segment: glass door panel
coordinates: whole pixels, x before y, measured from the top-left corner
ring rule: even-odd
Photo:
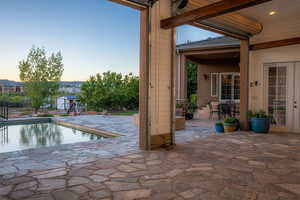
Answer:
[[[233,82],[234,86],[234,92],[233,90],[234,94],[233,92],[234,98],[232,99],[236,100],[240,100],[240,75],[238,74],[236,74],[235,73]]]
[[[233,90],[233,74],[227,74],[223,73],[225,74],[221,74],[221,100],[232,100]]]
[[[300,132],[300,78],[299,80],[300,74],[300,62],[299,62],[295,64],[295,70],[294,77],[295,75],[294,92],[294,97],[293,106],[294,116],[293,123],[294,131],[296,132]]]
[[[268,112],[272,117],[272,123],[277,126],[286,126],[287,114],[287,67],[285,66],[271,66],[268,70]]]

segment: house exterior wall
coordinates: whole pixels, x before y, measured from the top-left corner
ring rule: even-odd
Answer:
[[[198,83],[197,96],[198,102],[198,106],[200,107],[206,105],[208,102],[213,101],[217,101],[219,97],[212,97],[211,94],[211,79],[210,75],[211,73],[232,72],[238,72],[240,71],[239,66],[237,61],[233,61],[229,62],[225,62],[227,63],[222,62],[214,64],[198,64],[198,77],[197,75]],[[204,75],[208,75],[208,79],[206,80],[204,76]]]
[[[250,77],[249,81],[252,82],[258,81],[258,85],[249,88],[249,108],[252,110],[266,110],[266,106],[265,95],[266,88],[264,88],[264,71],[263,67],[264,63],[281,62],[289,62],[300,61],[300,45],[290,45],[292,46],[287,46],[267,49],[254,51],[250,51]],[[259,34],[251,38],[250,43],[253,44],[263,42],[273,41],[291,38],[295,37],[299,37],[300,33],[300,16],[295,16],[294,18],[277,20],[271,23],[264,23],[264,27],[263,31]]]
[[[6,86],[0,85],[0,93],[6,94],[13,93],[23,93],[24,91],[24,87],[22,86]]]

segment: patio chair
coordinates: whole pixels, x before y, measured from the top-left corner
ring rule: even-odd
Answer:
[[[231,112],[234,117],[236,117],[238,115],[239,117],[240,113],[240,104],[238,103],[234,103],[232,109],[232,111]]]
[[[221,117],[220,107],[220,103],[218,102],[210,102],[209,105],[210,115],[210,119],[214,119],[213,118],[214,113],[217,113],[219,121]]]

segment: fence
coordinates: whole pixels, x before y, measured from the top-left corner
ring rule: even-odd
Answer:
[[[0,120],[8,120],[8,104],[0,104]]]

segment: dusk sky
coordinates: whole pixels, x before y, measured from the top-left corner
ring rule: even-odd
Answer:
[[[1,29],[0,34],[0,79],[19,80],[18,73],[18,62],[26,58],[28,51],[32,46],[43,47],[49,52],[61,51],[63,56],[64,69],[65,69],[62,79],[67,81],[76,80],[84,81],[91,75],[109,70],[124,73],[132,72],[138,75],[139,51],[139,12],[135,10],[104,0],[1,0],[0,15],[0,25]],[[188,40],[193,41],[219,36],[216,34],[212,33],[188,26],[182,26],[177,29],[177,43],[184,43]]]

